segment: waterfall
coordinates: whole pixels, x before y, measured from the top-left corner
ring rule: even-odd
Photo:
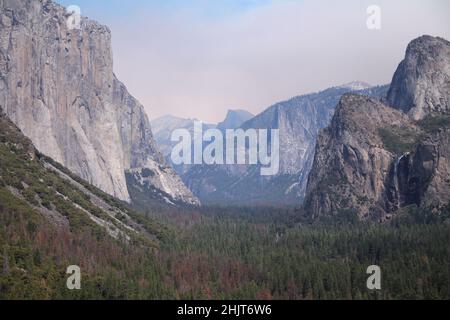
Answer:
[[[403,159],[404,158],[410,154],[408,153],[406,153],[401,156],[397,158],[394,168],[394,185],[397,203],[397,208],[398,210],[401,206],[401,196],[399,178],[399,166],[400,164]]]

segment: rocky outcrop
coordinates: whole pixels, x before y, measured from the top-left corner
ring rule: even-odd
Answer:
[[[304,209],[313,217],[325,215],[354,214],[362,218],[386,219],[399,209],[411,205],[438,208],[447,205],[450,200],[450,155],[449,151],[450,127],[450,116],[448,116],[449,78],[449,44],[446,40],[425,36],[412,41],[408,48],[406,58],[399,66],[388,94],[387,102],[396,108],[389,107],[378,101],[357,95],[345,95],[340,102],[330,126],[319,135],[313,167],[309,176]]]
[[[400,64],[394,76],[387,100],[388,104],[409,114],[413,119],[417,120],[421,119],[430,114],[450,114],[450,42],[439,37],[423,36],[412,41],[407,48],[405,59]]]
[[[108,28],[86,18],[82,17],[79,29],[68,29],[66,9],[50,0],[5,0],[0,2],[0,107],[7,115],[33,142],[39,150],[67,167],[75,173],[106,192],[123,200],[130,200],[124,171],[157,166],[167,167],[166,171],[170,171],[155,144],[147,117],[141,104],[129,94],[124,85],[114,77],[111,47],[111,35]],[[161,171],[157,171],[155,180],[169,180],[178,187],[165,191],[176,199],[187,199],[191,203],[197,203],[196,199],[175,174],[161,175]],[[168,184],[159,183],[161,188]]]
[[[336,214],[351,210],[363,218],[372,215],[382,216],[389,208],[391,204],[386,191],[389,187],[392,163],[396,161],[397,155],[393,152],[386,149],[379,130],[392,126],[400,127],[415,133],[416,129],[407,116],[398,111],[383,105],[380,101],[366,97],[352,94],[344,95],[337,108],[336,113],[330,126],[322,131],[318,139],[314,163],[309,178],[305,206],[312,216],[316,217],[321,215]]]
[[[400,185],[400,197],[399,202],[401,206],[406,206],[412,204],[428,207],[440,207],[448,204],[450,197],[450,128],[448,127],[436,131],[427,136],[421,143],[416,146],[412,152],[405,155],[398,173],[401,178]]]

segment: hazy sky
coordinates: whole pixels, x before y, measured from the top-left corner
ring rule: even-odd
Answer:
[[[408,42],[419,35],[428,34],[450,39],[450,0],[350,0],[346,1],[324,0],[133,0],[58,0],[63,5],[75,4],[80,6],[82,14],[109,26],[112,31],[114,56],[114,69],[118,77],[145,107],[150,118],[171,114],[175,116],[197,118],[210,122],[220,122],[225,116],[227,109],[242,108],[257,114],[274,103],[298,95],[357,80],[375,84],[389,83],[398,64],[403,57]],[[381,30],[368,30],[366,25],[368,5],[377,4],[381,9]]]

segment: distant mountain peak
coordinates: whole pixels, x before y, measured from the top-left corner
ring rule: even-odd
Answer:
[[[249,115],[253,116],[254,115],[249,112],[243,109],[228,109],[228,111],[227,115],[234,114],[245,115]]]
[[[353,90],[363,90],[368,89],[372,87],[372,85],[362,81],[354,81],[340,86],[337,88],[341,88]]]
[[[249,120],[255,116],[251,113],[245,110],[241,109],[229,109],[227,113],[227,115],[224,121],[218,124],[218,128],[221,129],[234,129],[239,127],[245,122]]]

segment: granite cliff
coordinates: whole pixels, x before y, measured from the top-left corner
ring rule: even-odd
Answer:
[[[388,106],[381,102],[364,96],[351,94],[342,97],[330,126],[323,130],[319,136],[312,168],[309,178],[304,206],[305,210],[313,217],[326,215],[355,214],[361,218],[386,219],[399,210],[410,205],[438,209],[447,205],[450,199],[450,116],[448,106],[450,90],[450,43],[443,39],[424,36],[410,42],[405,59],[399,66],[394,76],[387,98]]]
[[[68,15],[65,8],[49,0],[5,0],[0,2],[0,108],[32,141],[38,150],[62,164],[81,177],[104,191],[125,201],[131,201],[125,175],[129,171],[139,176],[130,183],[142,183],[139,174],[146,168],[154,172],[147,182],[175,200],[198,205],[198,201],[186,187],[178,176],[165,162],[154,141],[148,119],[141,104],[129,94],[126,88],[113,74],[113,65],[110,29],[82,16],[79,28],[69,28],[67,24]]]
[[[414,40],[409,44],[406,53],[405,58],[400,64],[393,78],[392,84],[388,93],[387,102],[390,106],[401,110],[410,115],[413,119],[418,120],[422,119],[430,114],[448,114],[450,111],[450,42],[444,39],[425,35]]]

